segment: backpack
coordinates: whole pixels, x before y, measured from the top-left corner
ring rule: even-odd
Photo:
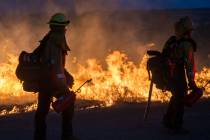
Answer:
[[[147,62],[147,70],[149,75],[149,79],[153,81],[157,88],[163,90],[163,91],[168,90],[170,90],[170,82],[169,84],[170,79],[174,76],[174,70],[176,66],[182,63],[184,63],[184,60],[181,58],[175,58],[177,57],[173,55],[176,54],[177,49],[180,49],[180,43],[187,41],[191,43],[193,47],[194,51],[196,51],[196,44],[194,40],[190,39],[183,39],[185,38],[178,40],[175,36],[171,36],[167,42],[166,41],[165,47],[162,52],[158,51],[150,51],[152,50],[147,51],[147,54],[150,56]]]
[[[42,65],[43,63],[41,59],[41,55],[48,39],[49,37],[48,33],[40,42],[40,45],[31,53],[25,52],[27,51],[22,51],[19,56],[19,62],[15,73],[17,78],[22,82],[23,90],[27,92],[38,92],[39,90],[39,82],[42,76]]]
[[[49,75],[49,70],[46,74],[46,66],[44,67],[42,66],[47,65],[47,66],[49,65],[44,63],[41,57],[43,52],[46,45],[46,43],[49,38],[49,34],[48,34],[40,41],[40,45],[31,53],[25,52],[27,51],[22,51],[19,56],[19,63],[16,69],[16,77],[21,81],[23,86],[23,90],[27,92],[38,92],[40,87],[40,80],[43,80],[43,77],[46,77],[46,75]],[[74,79],[72,75],[65,69],[64,73],[66,77],[66,81],[68,86],[69,86],[71,89],[74,83]]]
[[[147,70],[149,75],[149,79],[155,84],[158,89],[160,89],[164,90],[167,83],[165,77],[165,75],[163,71],[164,67],[163,58],[161,52],[157,51],[147,51],[147,53],[150,57],[147,62]]]
[[[16,69],[16,73],[15,73],[17,77],[21,82],[22,80],[23,86],[23,90],[29,92],[37,92],[39,87],[38,84],[39,80],[41,77],[41,64],[38,57],[32,53],[27,53],[29,52],[22,51],[20,55],[19,56],[19,63]]]

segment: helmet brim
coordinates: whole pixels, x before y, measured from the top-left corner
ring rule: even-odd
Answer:
[[[70,24],[70,23],[69,19],[68,21],[62,22],[53,21],[49,21],[47,24],[51,25],[62,26],[66,26]]]

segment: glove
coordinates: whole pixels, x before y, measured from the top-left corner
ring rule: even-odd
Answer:
[[[56,74],[56,77],[55,77],[53,85],[54,89],[55,93],[54,91],[54,95],[57,99],[58,98],[64,95],[69,91],[68,87],[66,83],[66,79],[64,74]]]

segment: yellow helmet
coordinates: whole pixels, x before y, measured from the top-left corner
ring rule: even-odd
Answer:
[[[49,24],[51,25],[64,26],[68,25],[70,22],[63,13],[57,13],[53,15],[48,23]]]
[[[175,26],[175,33],[180,36],[181,35],[183,35],[188,32],[193,30],[194,29],[193,24],[193,23],[190,17],[186,16],[187,17],[180,18],[180,19],[177,23],[176,21],[174,28]]]

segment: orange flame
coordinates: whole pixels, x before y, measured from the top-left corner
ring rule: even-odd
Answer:
[[[106,57],[107,68],[105,69],[98,63],[96,59],[91,59],[87,60],[87,65],[85,66],[78,64],[76,66],[77,72],[73,73],[75,80],[75,84],[73,90],[80,85],[84,81],[90,78],[93,79],[92,83],[82,88],[80,93],[77,94],[78,99],[91,100],[95,100],[104,102],[106,106],[110,106],[120,101],[133,102],[139,102],[146,101],[148,94],[148,90],[150,82],[148,78],[148,74],[146,68],[146,63],[149,56],[145,55],[140,63],[136,65],[131,61],[129,61],[127,55],[119,51],[114,51]],[[8,63],[0,63],[0,104],[2,105],[6,105],[10,104],[17,105],[23,104],[25,108],[21,109],[16,106],[14,106],[12,110],[3,109],[0,113],[0,115],[4,115],[22,112],[26,112],[31,111],[36,109],[36,94],[28,93],[24,92],[21,85],[20,80],[19,82],[15,75],[15,70],[18,63],[18,57],[12,54],[8,54]],[[210,79],[210,68],[205,67],[201,72],[196,74],[196,81],[199,86],[203,86],[206,81]],[[168,100],[170,96],[169,92],[163,93],[159,89],[154,88],[152,99],[155,101],[159,101],[163,102]],[[206,92],[210,92],[210,84],[206,88]],[[26,103],[34,103],[31,105],[27,106]],[[204,95],[208,97],[208,94]]]

